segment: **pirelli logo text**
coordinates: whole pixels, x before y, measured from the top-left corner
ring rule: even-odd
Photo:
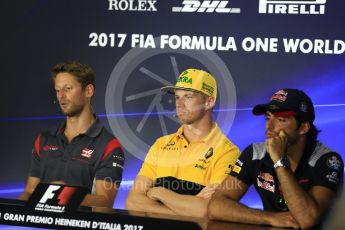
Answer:
[[[325,14],[325,5],[327,0],[307,0],[301,1],[287,0],[259,0],[259,13],[262,14],[301,14],[320,15]]]

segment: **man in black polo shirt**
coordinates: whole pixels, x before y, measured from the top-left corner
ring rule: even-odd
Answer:
[[[103,127],[99,120],[93,113],[91,103],[91,99],[95,91],[95,75],[90,66],[76,62],[68,62],[59,64],[52,68],[52,77],[58,102],[62,111],[66,116],[66,120],[58,127],[49,131],[42,132],[36,139],[32,155],[31,167],[26,187],[24,192],[19,199],[27,199],[31,194],[39,182],[47,182],[60,183],[87,187],[92,190],[94,195],[87,196],[83,204],[93,206],[103,206],[112,207],[118,188],[122,179],[122,173],[124,161],[124,155],[118,140]]]
[[[335,197],[339,194],[343,186],[343,177],[344,165],[340,155],[316,140],[318,132],[313,123],[315,117],[313,104],[309,97],[302,91],[295,89],[283,89],[275,93],[268,104],[261,104],[254,107],[253,111],[254,115],[266,115],[266,141],[262,143],[256,143],[249,146],[243,151],[229,176],[223,183],[220,189],[216,191],[208,207],[208,214],[211,219],[215,219],[254,224],[270,225],[280,227],[308,228],[318,225],[324,218]],[[253,209],[238,202],[253,183],[263,202],[264,211]]]

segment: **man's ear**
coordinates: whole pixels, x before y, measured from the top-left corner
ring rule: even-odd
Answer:
[[[85,88],[84,90],[85,94],[88,98],[91,98],[94,94],[95,90],[94,85],[90,84],[88,84]]]
[[[215,101],[214,97],[208,97],[206,100],[205,104],[205,108],[208,109],[212,109],[215,105]]]
[[[310,129],[310,123],[306,121],[304,122],[302,122],[299,128],[299,133],[302,135],[307,134]]]

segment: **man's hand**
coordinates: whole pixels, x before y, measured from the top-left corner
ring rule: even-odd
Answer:
[[[204,199],[208,199],[212,196],[216,189],[219,185],[220,184],[211,184],[213,185],[209,185],[203,188],[196,196]]]
[[[161,187],[153,187],[149,189],[146,194],[148,198],[149,198],[154,201],[159,201],[159,194],[165,191],[162,191],[166,189],[167,188]]]
[[[268,152],[273,162],[275,162],[282,158],[287,149],[287,145],[288,141],[287,137],[284,131],[282,130],[281,129],[277,135],[270,138],[266,139],[266,144],[265,142],[267,152]]]
[[[296,229],[300,227],[296,220],[293,217],[290,213],[291,212],[274,212],[276,213],[272,213],[271,224],[272,226],[279,227],[296,228]]]

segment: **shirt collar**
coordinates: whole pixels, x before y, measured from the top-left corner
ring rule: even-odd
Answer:
[[[217,138],[216,135],[218,132],[219,134],[219,127],[216,122],[213,122],[212,125],[213,126],[211,130],[208,135],[200,140],[199,141],[199,142],[203,142],[205,143],[211,141],[211,139]],[[183,136],[184,131],[184,127],[182,126],[177,130],[176,134],[174,138],[178,139],[181,138],[185,139],[184,134]]]
[[[96,119],[95,120],[91,126],[90,125],[89,129],[83,134],[90,137],[95,137],[99,135],[102,130],[103,126],[99,119],[96,115],[94,115]],[[65,129],[66,125],[66,121],[65,119],[58,127],[58,128],[55,133],[56,133],[57,136],[63,135],[63,133]]]
[[[207,136],[202,139],[202,141],[207,142],[211,141],[211,139],[218,138],[218,135],[216,134],[219,134],[223,133],[219,131],[220,129],[216,122],[213,122],[212,125],[213,126],[211,130]]]
[[[103,126],[98,117],[96,115],[95,117],[95,121],[91,126],[86,132],[85,135],[89,136],[90,137],[95,137],[99,135],[102,130]]]

